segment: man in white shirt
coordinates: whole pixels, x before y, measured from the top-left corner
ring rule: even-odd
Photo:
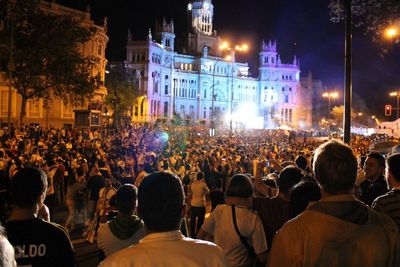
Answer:
[[[143,219],[147,232],[147,234],[138,244],[117,252],[113,254],[100,264],[101,267],[110,267],[139,266],[143,267],[152,266],[162,267],[167,266],[182,267],[186,266],[197,267],[206,267],[210,266],[217,267],[226,266],[225,260],[221,249],[213,243],[184,237],[179,230],[186,208],[184,201],[184,195],[182,185],[180,179],[172,173],[162,172],[155,172],[144,178],[139,188],[138,197],[138,210],[139,216]]]

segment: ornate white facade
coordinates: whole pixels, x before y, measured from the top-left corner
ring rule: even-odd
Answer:
[[[302,104],[300,96],[300,75],[299,60],[295,57],[292,63],[286,64],[282,63],[277,50],[276,42],[262,42],[259,54],[259,77],[253,77],[249,76],[249,67],[247,63],[236,62],[232,53],[233,59],[229,61],[222,58],[223,52],[218,50],[221,41],[213,27],[214,8],[211,0],[199,0],[188,3],[188,14],[191,19],[191,31],[188,35],[187,54],[180,54],[175,51],[175,41],[174,24],[172,20],[168,23],[164,20],[156,29],[154,37],[150,29],[146,41],[134,41],[129,31],[127,45],[127,56],[125,65],[139,89],[141,95],[134,106],[132,121],[138,122],[153,122],[160,118],[171,119],[174,114],[179,114],[182,119],[190,119],[194,121],[204,120],[208,123],[212,121],[213,113],[216,123],[233,119],[234,124],[246,124],[250,127],[262,128],[273,128],[283,125],[303,128],[311,126],[304,113],[310,111],[299,111]],[[257,121],[251,127],[249,123],[253,120]]]

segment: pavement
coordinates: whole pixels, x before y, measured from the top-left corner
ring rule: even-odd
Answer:
[[[88,242],[82,237],[83,227],[70,231],[70,237],[76,253],[78,263],[78,267],[93,267],[98,265],[99,261],[99,253],[100,251],[96,245]],[[54,215],[53,221],[63,226],[68,216],[68,211],[67,207],[57,207],[53,212],[53,217]]]

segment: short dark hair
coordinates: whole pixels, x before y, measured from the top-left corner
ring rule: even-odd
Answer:
[[[182,219],[182,208],[184,204],[184,193],[181,181],[177,176],[169,172],[154,172],[144,178],[139,187],[138,194],[138,211],[139,215],[143,220],[147,228],[152,231],[163,232],[175,230],[179,229]]]
[[[205,176],[203,172],[198,172],[196,176],[197,180],[201,180],[204,179]]]
[[[400,153],[396,153],[389,156],[386,161],[389,171],[397,182],[400,182]]]
[[[372,158],[376,159],[379,167],[384,167],[385,165],[385,159],[383,155],[377,152],[370,152],[367,156],[367,158]]]
[[[37,203],[37,199],[47,188],[47,176],[43,171],[36,168],[31,167],[27,167],[18,171],[11,179],[11,185],[10,189],[11,197],[13,202],[17,207],[24,208],[30,208]]]
[[[134,185],[130,184],[124,184],[117,190],[116,197],[116,204],[119,211],[126,214],[133,212],[136,207],[137,189]]]
[[[295,166],[291,165],[290,165],[286,167],[279,173],[279,175],[277,181],[278,186],[280,191],[284,193],[288,193],[291,188],[295,185],[300,182],[304,175],[301,169]]]
[[[295,217],[305,210],[308,205],[310,201],[316,201],[320,200],[321,196],[320,188],[316,183],[308,181],[301,181],[300,183],[296,184],[291,192],[289,204],[289,218],[294,218]]]
[[[295,163],[300,169],[305,170],[307,167],[308,163],[307,158],[301,155],[300,155],[295,159]]]
[[[316,180],[325,192],[333,194],[349,193],[353,188],[357,174],[357,160],[351,148],[342,142],[336,141],[329,141],[319,146],[315,152],[314,159],[313,168]]]
[[[231,197],[248,198],[253,196],[254,188],[253,190],[253,185],[250,179],[247,175],[241,174],[237,174],[233,176],[232,176],[229,180],[226,191],[226,195],[227,197]]]

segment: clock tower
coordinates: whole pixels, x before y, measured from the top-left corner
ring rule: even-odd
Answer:
[[[198,0],[196,1],[190,1],[187,5],[187,10],[190,23],[190,30],[188,38],[188,44],[190,52],[196,54],[200,54],[205,46],[209,47],[210,54],[214,55],[218,55],[218,39],[217,34],[215,30],[213,30],[213,25],[214,7],[211,0]]]

